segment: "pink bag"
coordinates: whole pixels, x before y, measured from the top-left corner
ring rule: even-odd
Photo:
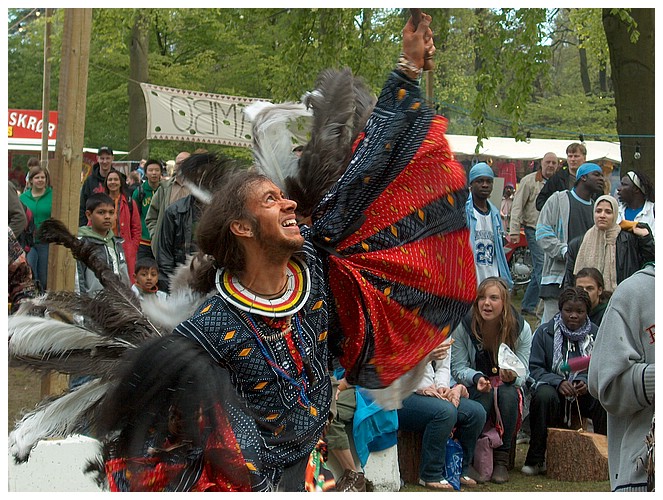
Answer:
[[[493,469],[493,449],[502,445],[502,440],[498,431],[492,423],[487,422],[482,433],[479,437],[476,444],[473,462],[473,466],[479,475],[481,480],[485,482],[489,481],[492,475]]]
[[[493,449],[500,447],[503,443],[501,435],[501,430],[503,426],[500,413],[497,404],[497,387],[494,388],[494,401],[496,412],[497,421],[495,424],[491,421],[487,421],[482,432],[477,441],[473,461],[473,466],[479,475],[481,481],[486,482],[490,480],[493,470]]]

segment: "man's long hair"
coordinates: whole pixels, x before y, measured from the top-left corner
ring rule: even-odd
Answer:
[[[199,251],[202,254],[213,257],[213,260],[208,258],[200,259],[201,264],[197,270],[192,285],[194,290],[205,293],[213,289],[215,285],[215,276],[217,268],[225,268],[233,274],[240,272],[245,268],[245,254],[244,249],[237,238],[230,230],[231,223],[236,220],[243,219],[250,222],[254,221],[253,215],[247,210],[246,205],[253,186],[258,183],[271,180],[267,177],[252,168],[235,170],[229,174],[223,186],[215,192],[210,204],[206,207],[197,226],[196,235]]]

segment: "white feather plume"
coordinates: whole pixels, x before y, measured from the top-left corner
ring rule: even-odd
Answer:
[[[135,347],[124,340],[115,338],[104,338],[92,331],[80,326],[45,317],[41,317],[21,315],[13,315],[8,318],[9,348],[10,354],[16,356],[32,356],[36,357],[62,354],[74,350],[88,350],[93,351],[101,346],[119,348]]]
[[[144,315],[154,324],[161,328],[166,332],[172,332],[176,326],[193,315],[206,296],[188,289],[174,289],[169,296],[163,299],[159,299],[155,296],[149,296],[144,298],[142,305]]]
[[[9,435],[8,443],[10,452],[18,462],[23,462],[28,459],[31,451],[41,439],[64,437],[81,432],[81,416],[88,412],[104,395],[108,388],[108,382],[103,382],[99,379],[95,379],[64,395],[46,404],[42,404],[32,411],[28,413],[17,423],[15,428]]]
[[[183,183],[190,191],[193,196],[201,202],[207,205],[212,201],[213,193],[208,190],[201,187],[185,179]]]
[[[293,152],[293,148],[298,145],[304,145],[309,141],[312,118],[312,113],[301,103],[288,102],[279,104],[257,102],[245,108],[244,113],[252,123],[254,154],[257,166],[281,188],[285,190],[285,178],[296,175],[298,163],[298,158]]]

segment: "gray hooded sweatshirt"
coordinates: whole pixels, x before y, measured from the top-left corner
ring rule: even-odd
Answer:
[[[601,402],[608,415],[607,428],[610,482],[612,491],[647,491],[647,447],[645,439],[651,428],[654,415],[655,363],[655,304],[654,300],[655,278],[655,265],[650,264],[619,284],[609,302],[599,329],[590,362],[588,377],[589,392]]]

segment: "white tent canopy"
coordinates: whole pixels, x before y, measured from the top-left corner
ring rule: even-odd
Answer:
[[[473,157],[486,156],[494,158],[521,160],[535,160],[540,159],[548,152],[553,152],[561,159],[566,159],[566,148],[574,140],[542,139],[531,138],[529,142],[517,141],[513,138],[499,137],[493,137],[483,140],[483,146],[475,153],[477,142],[476,136],[450,135],[446,135],[452,151],[457,156],[466,156]],[[584,141],[587,151],[587,161],[609,160],[614,163],[621,163],[621,152],[619,143],[600,141]]]

